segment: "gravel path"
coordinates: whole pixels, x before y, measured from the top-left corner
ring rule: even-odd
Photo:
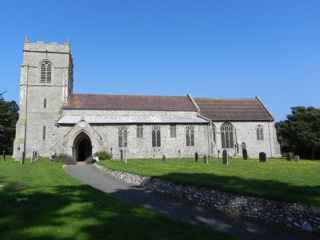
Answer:
[[[98,169],[93,165],[65,165],[65,171],[73,177],[94,188],[107,193],[121,200],[134,204],[142,205],[145,207],[166,215],[173,219],[186,221],[195,224],[204,224],[217,231],[221,231],[231,235],[237,236],[238,238],[251,240],[255,239],[264,240],[298,240],[319,239],[311,234],[291,231],[273,226],[267,226],[264,224],[259,224],[242,219],[231,219],[226,217],[219,213],[196,207],[184,202],[178,201],[167,196],[154,192],[148,191],[143,188],[125,184],[115,179],[102,170]]]

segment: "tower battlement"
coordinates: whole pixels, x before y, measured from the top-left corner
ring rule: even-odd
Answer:
[[[69,43],[67,42],[62,43],[52,42],[35,41],[33,42],[31,41],[27,38],[25,38],[24,42],[23,51],[32,52],[44,52],[63,53],[67,53],[67,54],[71,53],[71,48]]]

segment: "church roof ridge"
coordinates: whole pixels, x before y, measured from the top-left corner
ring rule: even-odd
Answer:
[[[161,95],[143,94],[121,94],[115,93],[117,94],[109,93],[73,93],[72,95],[92,96],[119,96],[136,97],[178,97],[185,98],[188,96],[186,95]]]

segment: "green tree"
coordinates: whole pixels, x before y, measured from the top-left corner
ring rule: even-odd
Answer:
[[[18,117],[18,106],[16,102],[14,101],[5,101],[5,100],[2,93],[0,93],[0,148],[1,154],[4,150],[7,154],[11,154],[13,149],[13,143],[15,135],[15,127]]]
[[[283,152],[293,152],[305,158],[320,158],[320,109],[312,107],[293,107],[291,114],[287,115],[287,120],[278,122],[276,125],[278,134],[278,137],[282,147]]]

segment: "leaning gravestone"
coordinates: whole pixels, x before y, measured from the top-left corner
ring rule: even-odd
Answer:
[[[229,159],[228,152],[225,150],[223,150],[222,155],[223,163],[224,165],[228,165],[229,163]]]
[[[267,156],[265,152],[260,152],[259,155],[259,162],[266,162],[267,160]]]

